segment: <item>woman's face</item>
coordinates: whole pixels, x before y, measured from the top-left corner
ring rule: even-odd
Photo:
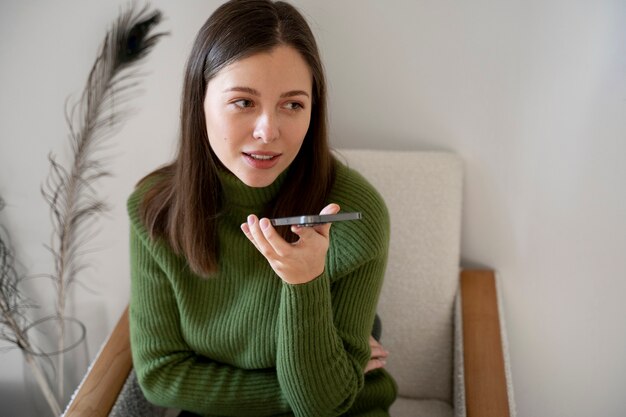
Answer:
[[[308,65],[294,48],[287,46],[279,46],[266,53],[259,53],[237,61],[220,70],[208,84],[204,104],[207,132],[211,148],[222,164],[249,187],[264,187],[270,185],[294,160],[302,144],[309,125],[311,116],[312,76]]]

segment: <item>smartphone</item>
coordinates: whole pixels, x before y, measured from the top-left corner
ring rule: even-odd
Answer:
[[[321,224],[340,221],[359,220],[363,217],[360,212],[343,212],[343,213],[320,215],[308,215],[289,217],[271,219],[270,221],[273,226],[284,226],[295,225],[309,227]]]

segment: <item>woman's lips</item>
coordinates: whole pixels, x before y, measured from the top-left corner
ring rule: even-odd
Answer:
[[[243,157],[247,164],[254,168],[261,169],[269,169],[275,166],[278,162],[281,154],[271,152],[261,151],[255,151],[251,152],[242,152]]]

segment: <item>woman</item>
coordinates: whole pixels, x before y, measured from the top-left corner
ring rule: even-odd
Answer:
[[[144,178],[128,201],[131,230],[132,282],[130,312],[133,361],[144,395],[155,404],[185,410],[181,415],[228,416],[386,416],[396,393],[395,383],[383,368],[387,353],[370,335],[387,256],[389,223],[386,208],[379,194],[359,175],[334,159],[329,151],[326,132],[326,92],[324,76],[315,41],[305,19],[291,6],[282,2],[247,0],[231,1],[218,8],[199,31],[186,67],[182,101],[179,151],[175,161]],[[364,220],[335,224],[331,238],[330,225],[275,229],[267,218],[323,212],[362,211]]]

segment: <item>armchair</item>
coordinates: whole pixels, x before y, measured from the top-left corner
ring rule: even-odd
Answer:
[[[353,150],[337,151],[338,157],[363,174],[379,191],[387,203],[391,218],[391,238],[389,259],[378,311],[383,323],[382,342],[391,353],[386,367],[398,383],[399,397],[392,407],[391,415],[395,417],[452,417],[513,417],[515,413],[512,387],[496,276],[493,270],[459,270],[460,250],[462,187],[462,163],[459,157],[447,152],[404,152]],[[127,311],[123,312],[119,322],[97,356],[66,410],[64,417],[107,416],[150,416],[167,415],[168,411],[151,405],[144,399],[132,370]]]

